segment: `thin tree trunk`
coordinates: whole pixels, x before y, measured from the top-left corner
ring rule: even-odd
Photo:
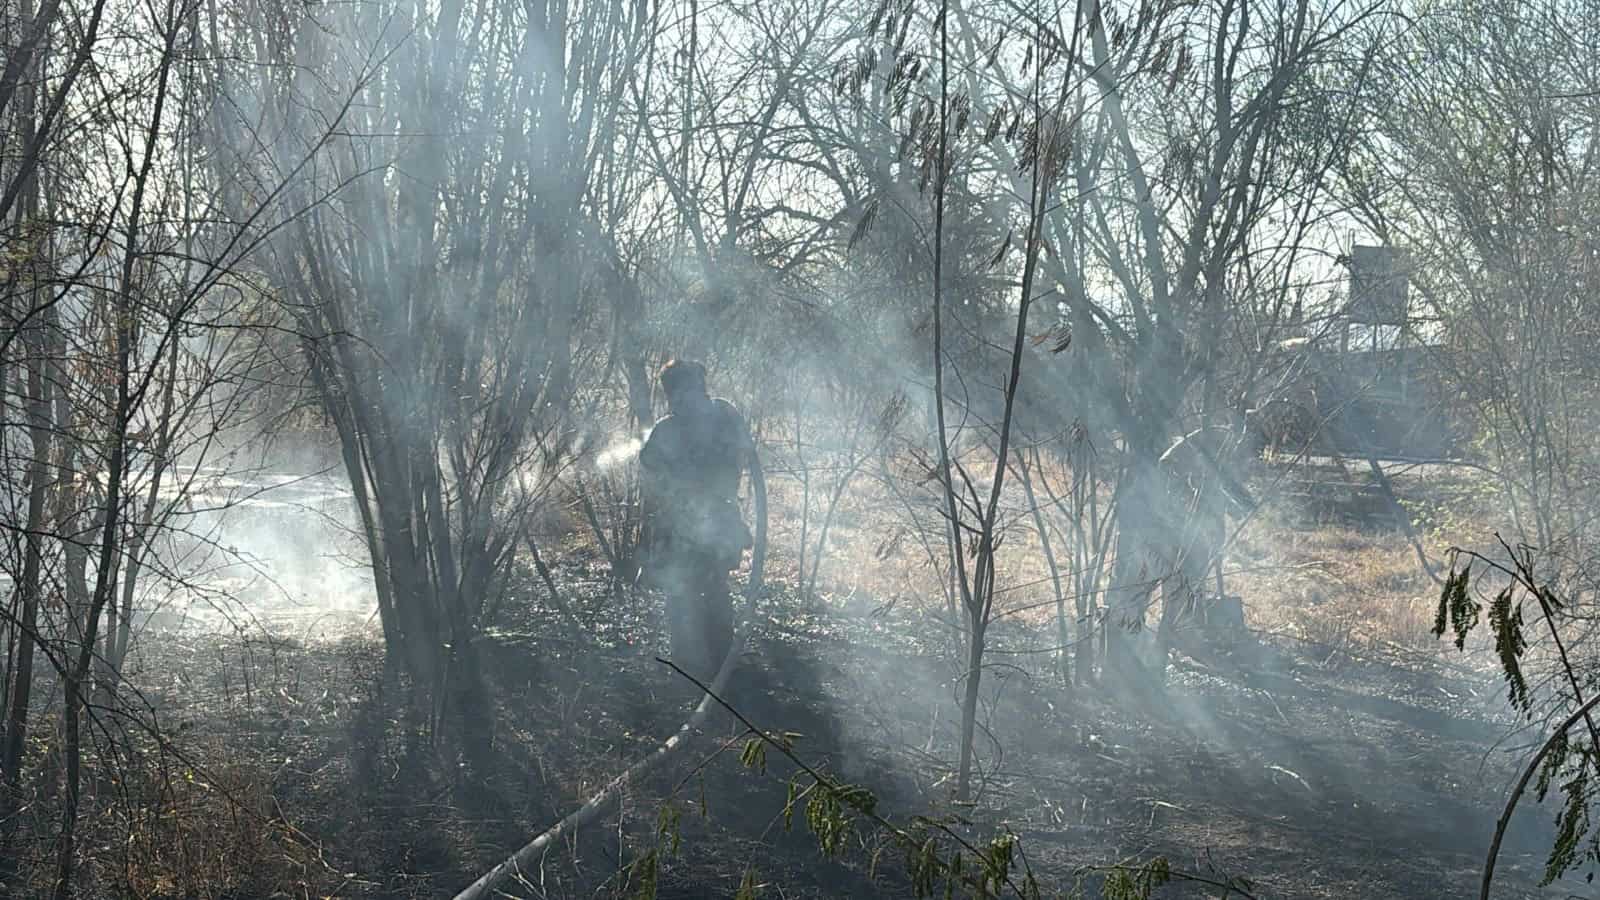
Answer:
[[[162,389],[162,407],[150,450],[154,455],[149,483],[141,516],[130,530],[127,571],[121,587],[121,614],[119,619],[116,602],[108,604],[108,624],[105,655],[108,672],[107,685],[113,691],[120,676],[131,638],[131,624],[136,590],[159,506],[159,494],[169,466],[169,459],[174,443],[173,424],[179,355],[175,346],[170,352],[165,380]]]
[[[794,423],[794,442],[798,476],[801,482],[802,492],[800,515],[800,529],[797,564],[797,572],[801,581],[800,586],[803,593],[806,588],[805,575],[809,535],[811,500],[811,481],[810,472],[804,453],[803,420],[797,407]],[[811,596],[803,594],[803,600],[811,600]]]
[[[964,802],[970,801],[977,710],[980,694],[981,676],[986,639],[986,623],[975,622],[969,639],[961,713],[960,750],[958,772],[957,801]]]
[[[830,493],[819,528],[816,551],[813,557],[807,597],[816,595],[821,563],[823,558],[829,531],[838,506],[846,489],[870,454],[856,454],[860,444],[860,434],[866,423],[866,411],[857,422],[850,440],[850,463],[845,472],[841,474]]]
[[[43,559],[43,536],[46,531],[46,501],[49,484],[49,461],[53,446],[48,387],[40,368],[45,365],[43,341],[39,340],[27,367],[29,430],[33,448],[29,468],[28,523],[24,541],[25,552],[22,576],[18,588],[21,601],[16,658],[13,669],[3,752],[0,756],[0,771],[3,775],[3,787],[0,791],[0,821],[14,828],[13,816],[18,806],[22,767],[31,702]]]
[[[85,701],[82,691],[94,661],[98,625],[104,606],[115,599],[120,557],[117,551],[128,429],[134,401],[131,366],[134,338],[133,319],[136,314],[132,300],[134,273],[138,253],[143,206],[156,152],[155,140],[160,136],[179,27],[175,7],[177,0],[167,0],[165,23],[166,30],[148,135],[152,143],[146,149],[132,195],[119,288],[115,298],[116,400],[99,556],[92,604],[86,614],[76,661],[66,670],[63,691],[66,770],[66,798],[62,806],[54,900],[69,900],[73,895],[72,877],[75,869],[77,819],[81,788],[81,706]]]
[[[50,481],[49,465],[54,446],[50,381],[43,370],[48,364],[48,341],[40,332],[42,326],[37,322],[26,325],[22,343],[28,348],[27,378],[27,415],[32,452],[28,472],[29,494],[22,577],[17,587],[21,608],[17,629],[17,651],[11,677],[3,744],[0,748],[0,822],[8,832],[15,824],[15,812],[19,807],[21,774],[31,702],[43,563],[43,536],[46,530],[47,492]],[[25,199],[16,217],[19,229],[39,212],[38,178],[27,171],[18,173]],[[32,143],[36,126],[37,101],[35,84],[30,80],[23,90],[24,109],[20,113],[24,143]],[[36,277],[28,292],[31,315],[41,304]],[[31,3],[23,2],[21,11],[24,22],[32,17]],[[8,80],[14,76],[9,65],[6,74]]]
[[[1050,576],[1055,602],[1057,631],[1060,648],[1057,655],[1058,673],[1064,683],[1070,685],[1072,680],[1071,654],[1069,653],[1070,633],[1067,622],[1066,601],[1061,576],[1050,536],[1050,530],[1035,492],[1027,461],[1020,450],[1015,453],[1019,481],[1021,482]]]

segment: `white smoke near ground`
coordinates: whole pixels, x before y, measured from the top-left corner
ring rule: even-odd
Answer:
[[[161,497],[175,506],[169,526],[150,549],[151,577],[142,579],[135,598],[133,624],[136,630],[264,633],[303,641],[336,638],[377,629],[374,577],[344,470],[327,466],[323,454],[262,449],[220,457],[215,462],[175,466]]]

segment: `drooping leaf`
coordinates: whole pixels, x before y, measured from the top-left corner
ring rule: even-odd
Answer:
[[[1471,568],[1469,564],[1461,570],[1448,576],[1442,590],[1433,630],[1435,637],[1442,637],[1448,628],[1452,628],[1456,636],[1456,647],[1463,650],[1466,635],[1478,624],[1481,606],[1470,597],[1468,590]]]
[[[852,231],[847,243],[847,251],[853,251],[856,246],[869,232],[876,218],[879,207],[879,201],[878,197],[873,197],[866,203],[861,217]]]
[[[657,852],[652,848],[634,863],[630,871],[631,880],[635,883],[634,900],[655,900],[658,891],[659,877],[659,861]]]
[[[997,137],[1005,124],[1008,112],[1008,102],[1003,102],[994,109],[986,126],[982,139],[984,143],[989,143]]]
[[[869,22],[866,32],[867,37],[870,38],[876,34],[878,29],[879,25],[883,23],[889,8],[889,0],[881,0]]]
[[[1521,666],[1521,658],[1527,647],[1523,626],[1524,622],[1521,605],[1514,602],[1514,590],[1509,586],[1497,595],[1490,608],[1489,622],[1495,637],[1495,650],[1507,682],[1510,702],[1531,718],[1533,711],[1531,697],[1526,679]],[[1458,647],[1464,642],[1458,638]]]
[[[988,267],[992,269],[998,267],[1003,261],[1006,253],[1009,248],[1013,234],[1013,230],[1008,230],[1007,234],[998,247],[996,253],[988,260]]]
[[[1554,779],[1569,761],[1570,747],[1567,732],[1561,732],[1554,736],[1550,749],[1542,763],[1536,783],[1536,798],[1542,803],[1546,798],[1550,786]]]
[[[1589,807],[1591,799],[1587,790],[1589,771],[1587,765],[1580,767],[1574,778],[1562,786],[1566,797],[1562,810],[1557,819],[1557,833],[1550,852],[1540,887],[1546,887],[1564,875],[1578,864],[1580,844],[1590,829]]]

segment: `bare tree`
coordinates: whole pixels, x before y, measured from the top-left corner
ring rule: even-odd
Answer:
[[[1585,4],[1549,3],[1507,12],[1465,1],[1436,7],[1399,35],[1381,62],[1382,96],[1373,96],[1368,114],[1394,154],[1354,154],[1343,170],[1354,210],[1377,236],[1409,250],[1408,276],[1437,326],[1432,364],[1447,372],[1474,443],[1498,479],[1514,523],[1524,538],[1546,550],[1566,554],[1592,534],[1589,492],[1596,463],[1592,413],[1597,373],[1592,363],[1594,258],[1591,235],[1599,197],[1589,142],[1573,139],[1600,115],[1594,77],[1586,63],[1594,10]]]
[[[603,145],[614,140],[618,95],[641,58],[647,11],[632,6],[504,3],[448,3],[425,12],[386,2],[324,11],[273,2],[248,3],[231,13],[254,42],[239,52],[275,68],[225,72],[236,105],[249,113],[226,124],[227,157],[266,182],[304,151],[315,156],[289,196],[301,206],[326,196],[326,204],[275,237],[270,272],[296,322],[316,390],[339,435],[374,569],[380,613],[391,656],[412,678],[418,727],[451,709],[465,729],[463,746],[481,759],[492,738],[492,721],[475,648],[479,617],[516,545],[515,516],[502,516],[516,472],[550,466],[564,451],[566,414],[599,283],[585,275],[586,261],[607,259],[602,237],[593,233],[585,192]],[[302,143],[323,117],[349,120],[339,137],[319,145]]]
[[[19,595],[2,620],[16,664],[4,670],[3,808],[8,838],[16,823],[29,727],[57,705],[37,703],[38,657],[47,663],[60,713],[62,795],[37,813],[57,815],[53,893],[62,898],[78,892],[79,830],[90,728],[116,740],[103,715],[134,715],[120,705],[117,690],[135,632],[131,621],[146,578],[168,588],[184,579],[184,559],[156,559],[152,550],[185,527],[184,498],[203,486],[197,473],[215,454],[250,393],[242,374],[259,365],[260,345],[244,340],[253,284],[238,275],[241,260],[260,245],[252,223],[265,205],[259,198],[239,204],[240,219],[229,219],[197,178],[195,139],[208,88],[199,72],[200,0],[170,0],[136,8],[48,4],[34,20],[59,54],[36,56],[16,81],[22,116],[3,122],[20,126],[27,152],[8,170],[7,195],[17,200],[3,230],[5,410],[23,409],[28,450],[23,504],[8,504],[2,525],[20,547]],[[118,34],[118,65],[98,68],[101,29]],[[0,441],[12,461],[16,420],[7,415]]]

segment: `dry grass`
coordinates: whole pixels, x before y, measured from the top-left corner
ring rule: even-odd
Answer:
[[[1243,596],[1249,622],[1259,630],[1286,634],[1341,652],[1370,652],[1392,645],[1419,650],[1438,647],[1431,632],[1437,600],[1437,588],[1421,567],[1412,547],[1401,536],[1390,533],[1365,533],[1345,528],[1326,527],[1301,533],[1265,523],[1247,528],[1231,561],[1238,572],[1230,581],[1230,588]]]
[[[851,478],[830,519],[818,577],[816,601],[845,605],[858,600],[874,606],[905,604],[933,609],[945,604],[949,582],[948,559],[936,485],[922,479],[914,461],[903,458],[894,463],[895,488],[890,488],[877,461],[866,463]],[[769,576],[799,584],[802,558],[801,539],[804,533],[804,576],[809,581],[830,499],[844,468],[834,460],[818,457],[811,478],[809,505],[799,472],[780,466],[768,473],[769,525]],[[1001,528],[1004,540],[996,558],[1000,610],[1035,606],[1051,597],[1048,569],[1019,484],[1008,476],[1002,499]],[[973,470],[989,471],[993,461],[975,457],[966,463]],[[987,484],[977,486],[987,497]]]
[[[274,884],[278,889],[307,888],[327,877],[317,875],[313,851],[293,838],[289,826],[277,817],[271,789],[271,775],[258,760],[247,760],[219,745],[203,755],[212,762],[201,775],[186,768],[173,774],[156,794],[162,802],[143,804],[125,826],[126,863],[119,877],[128,893],[143,897],[168,896],[194,897],[225,896]]]
[[[1250,624],[1262,631],[1290,636],[1322,648],[1332,659],[1344,655],[1391,658],[1397,651],[1413,658],[1461,660],[1454,647],[1432,635],[1440,588],[1426,573],[1412,543],[1399,529],[1295,524],[1279,509],[1269,508],[1245,527],[1229,558],[1230,589],[1243,596]],[[1442,575],[1449,565],[1448,552],[1453,546],[1490,550],[1496,530],[1505,527],[1494,495],[1479,475],[1451,469],[1437,468],[1392,475],[1401,504],[1409,511],[1431,565]],[[1479,653],[1469,660],[1474,666],[1485,662]]]
[[[1330,649],[1330,654],[1389,655],[1394,650],[1443,655],[1449,648],[1432,635],[1439,588],[1424,570],[1410,541],[1397,530],[1365,530],[1343,525],[1294,523],[1270,506],[1244,527],[1225,564],[1228,590],[1243,597],[1248,623],[1259,631],[1285,635]],[[818,587],[819,600],[842,602],[866,597],[873,606],[900,602],[929,608],[944,605],[945,552],[929,486],[899,488],[917,504],[918,521],[871,464],[854,477],[832,520]],[[1492,539],[1494,504],[1475,480],[1454,472],[1428,472],[1396,479],[1402,500],[1416,519],[1431,564],[1442,569],[1450,546],[1479,546]],[[1004,500],[1009,518],[997,581],[1000,610],[1029,610],[1017,618],[1037,623],[1054,615],[1048,570],[1019,485],[1011,478]],[[797,581],[803,492],[797,478],[780,471],[769,476],[771,574]],[[813,475],[805,557],[808,578],[816,550],[817,532],[834,479],[829,472]],[[1069,548],[1057,545],[1058,557],[1064,558]]]
[[[157,740],[144,731],[124,736],[126,742],[113,760],[104,752],[91,752],[85,760],[85,773],[102,772],[98,780],[87,775],[79,822],[80,857],[74,876],[80,895],[150,898],[211,898],[235,896],[302,896],[332,889],[339,878],[319,860],[316,848],[281,817],[273,794],[274,775],[268,759],[215,738],[196,740],[165,737]],[[18,870],[7,897],[50,896],[55,870],[55,830],[60,787],[35,798],[26,822],[32,826],[16,838]]]

